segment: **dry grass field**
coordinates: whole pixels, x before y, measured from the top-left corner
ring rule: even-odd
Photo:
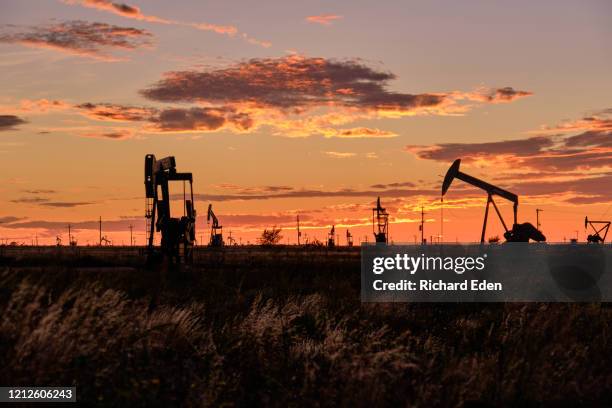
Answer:
[[[611,337],[612,309],[600,304],[361,304],[359,297],[360,273],[358,250],[329,252],[317,249],[239,247],[220,252],[198,251],[194,267],[172,270],[163,266],[148,271],[135,249],[80,252],[28,249],[0,252],[0,384],[5,385],[76,385],[78,401],[128,406],[510,406],[600,406],[612,400]]]

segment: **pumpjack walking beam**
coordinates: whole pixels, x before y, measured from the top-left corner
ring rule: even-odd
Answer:
[[[505,232],[504,236],[508,241],[517,242],[527,242],[531,239],[537,241],[545,241],[544,235],[535,228],[532,224],[528,223],[518,224],[517,217],[519,200],[517,195],[508,191],[462,172],[459,170],[461,159],[456,159],[448,170],[443,182],[441,191],[442,197],[446,194],[453,180],[456,178],[474,186],[482,189],[487,192],[487,201],[481,235],[481,243],[485,243],[485,237],[490,204],[492,204],[504,228]],[[499,196],[513,203],[513,226],[509,230],[493,197]]]
[[[193,196],[193,180],[192,173],[180,173],[176,171],[176,162],[173,156],[157,160],[154,154],[147,154],[145,158],[145,189],[147,202],[145,216],[149,225],[147,230],[148,236],[147,248],[150,259],[155,253],[154,242],[154,232],[161,232],[161,255],[168,257],[171,262],[175,261],[192,262],[192,250],[195,240],[195,232],[196,214]],[[189,182],[189,199],[186,199],[185,190],[183,197],[183,216],[179,218],[171,217],[169,182],[178,181]]]

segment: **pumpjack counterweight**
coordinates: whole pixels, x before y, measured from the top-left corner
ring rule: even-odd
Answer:
[[[485,243],[485,238],[489,209],[492,204],[505,230],[504,236],[508,242],[528,242],[531,240],[541,242],[546,240],[545,236],[535,227],[530,223],[525,223],[519,224],[517,220],[518,208],[519,199],[517,195],[508,191],[460,171],[460,167],[461,159],[456,159],[447,172],[442,185],[441,195],[444,197],[453,181],[456,178],[481,189],[487,192],[487,201],[481,235],[481,243]],[[511,230],[508,228],[497,205],[494,200],[493,196],[499,196],[513,203],[513,222]]]
[[[174,157],[170,156],[159,160],[152,154],[147,154],[145,158],[145,183],[146,203],[145,214],[147,229],[147,252],[149,260],[157,259],[165,257],[172,263],[191,263],[193,258],[193,248],[195,240],[195,232],[196,214],[193,197],[193,180],[192,173],[180,173],[176,171],[176,162]],[[171,216],[171,199],[169,185],[170,181],[183,181],[183,216],[179,218]],[[155,232],[161,233],[161,238],[159,250],[154,245]],[[189,182],[189,199],[187,199],[185,187],[185,182]]]

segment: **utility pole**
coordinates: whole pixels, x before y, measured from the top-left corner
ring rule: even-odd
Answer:
[[[536,210],[536,227],[539,232],[540,229],[540,225],[541,227],[540,221],[540,217],[539,219],[540,212],[543,212],[543,210],[538,208]]]
[[[133,246],[133,225],[131,224],[129,225],[130,233],[130,246]]]
[[[299,220],[300,222],[299,215],[298,213],[297,218],[297,244],[299,247],[300,243],[301,232],[300,229],[300,225]]]
[[[102,246],[102,219],[100,215],[99,220],[99,246]]]
[[[68,231],[69,245],[73,244],[72,243],[71,230],[71,226],[72,225],[68,224]]]
[[[425,244],[424,233],[424,221],[425,223],[424,216],[424,208],[422,205],[421,210],[421,221],[420,228],[419,228],[421,232],[421,244]]]

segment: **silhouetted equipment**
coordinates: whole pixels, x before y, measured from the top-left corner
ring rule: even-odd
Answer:
[[[228,241],[230,246],[232,245],[236,245],[236,241],[232,236],[232,232],[230,229],[228,237]]]
[[[381,207],[380,198],[379,196],[377,199],[377,207],[372,209],[373,219],[373,231],[376,243],[382,243],[386,244],[388,241],[388,219],[389,215],[386,211],[386,209]]]
[[[335,247],[335,225],[333,225],[331,229],[328,233],[327,242],[327,246],[331,248]]]
[[[587,242],[592,243],[604,243],[606,239],[611,223],[610,221],[602,221],[588,220],[588,217],[585,217],[584,225],[585,223],[585,230],[589,225],[595,233],[587,235]],[[603,231],[603,237],[600,235]]]
[[[426,244],[426,240],[424,237],[424,225],[425,221],[424,216],[424,208],[422,205],[421,210],[421,222],[419,226],[419,229],[421,233],[421,244]]]
[[[74,247],[78,246],[77,245],[77,241],[74,237],[71,232],[71,226],[72,225],[68,224],[68,230],[69,246]]]
[[[456,178],[482,189],[487,192],[487,201],[481,237],[481,243],[485,243],[485,237],[488,215],[490,204],[492,204],[505,230],[504,236],[508,242],[528,242],[530,239],[539,242],[546,240],[545,236],[530,223],[526,223],[518,224],[517,220],[518,204],[518,196],[515,194],[474,177],[460,171],[460,167],[461,159],[456,159],[447,172],[442,185],[442,197],[446,194],[452,182]],[[513,202],[513,220],[512,229],[509,230],[492,196],[499,196]]]
[[[175,158],[171,156],[157,160],[153,154],[147,154],[145,158],[145,175],[146,207],[145,214],[147,225],[147,247],[149,259],[153,259],[158,252],[154,249],[154,235],[156,231],[161,233],[161,255],[169,258],[170,262],[180,262],[191,263],[193,255],[193,247],[195,239],[195,231],[196,213],[193,200],[192,173],[177,173]],[[189,183],[190,199],[186,199],[185,190],[183,196],[183,207],[184,215],[180,218],[172,218],[170,206],[171,198],[169,188],[169,181],[182,181],[184,187],[187,180]]]
[[[105,246],[112,246],[112,241],[107,238],[107,236],[103,236],[101,239],[101,241],[104,245]]]
[[[300,224],[299,213],[296,218],[297,220],[297,245],[300,245],[301,232],[300,229]]]
[[[353,245],[353,237],[349,230],[347,228],[346,233],[347,245],[350,247],[354,246]]]
[[[212,209],[212,204],[209,204],[207,215],[207,223],[210,223],[212,219],[211,231],[210,235],[209,246],[214,247],[220,247],[224,245],[222,233],[222,226],[219,225],[218,219],[214,213]]]
[[[543,210],[538,208],[536,208],[536,227],[539,232],[540,230],[541,225],[540,222],[540,217],[539,219],[540,212],[543,212]]]

